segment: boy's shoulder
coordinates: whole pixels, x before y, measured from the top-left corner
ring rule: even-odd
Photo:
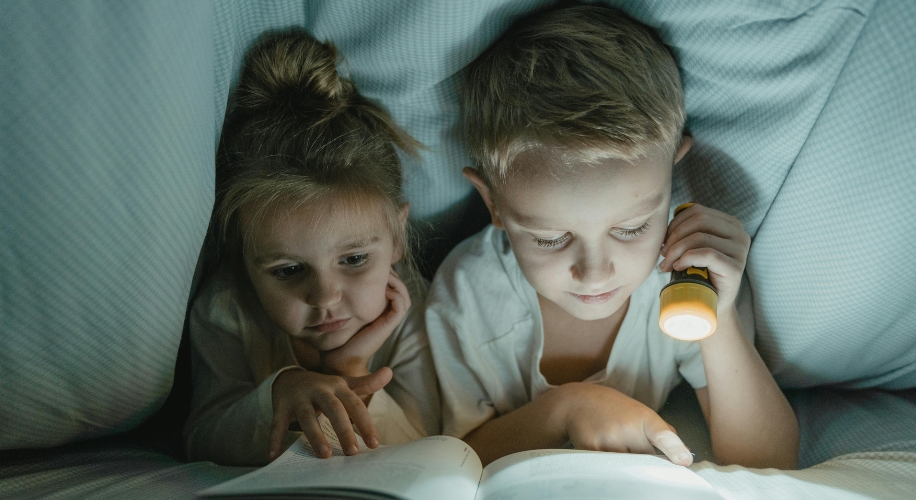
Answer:
[[[431,284],[427,306],[455,326],[473,323],[488,332],[487,336],[500,335],[502,331],[512,328],[515,324],[532,316],[531,296],[536,301],[535,293],[522,274],[505,233],[489,224],[480,232],[457,245],[439,267]]]
[[[490,224],[481,231],[458,244],[448,255],[438,269],[432,283],[432,288],[437,288],[444,284],[492,285],[498,283],[512,286],[522,275],[505,233]]]

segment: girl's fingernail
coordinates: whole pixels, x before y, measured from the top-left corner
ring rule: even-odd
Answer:
[[[676,457],[678,461],[686,461],[691,459],[691,454],[682,452],[683,453],[679,453]]]
[[[276,456],[277,455],[276,451],[271,450],[269,453],[269,460],[273,460]]]
[[[358,447],[355,445],[350,445],[348,448],[348,455],[354,455],[358,453]]]
[[[664,255],[666,254],[668,249],[666,244],[663,244],[660,251],[662,255]]]
[[[331,453],[327,445],[320,445],[318,449],[318,452],[319,456],[326,456]]]
[[[377,437],[373,436],[370,436],[367,442],[367,446],[371,448],[375,448],[379,445],[379,441]]]

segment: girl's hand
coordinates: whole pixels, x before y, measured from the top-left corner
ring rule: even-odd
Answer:
[[[378,318],[361,329],[341,347],[320,353],[322,365],[325,372],[350,377],[358,377],[368,374],[368,361],[390,336],[404,318],[411,305],[411,300],[405,285],[400,279],[393,268],[390,273],[386,291],[388,306]]]
[[[370,375],[348,378],[299,369],[293,369],[282,372],[274,381],[272,388],[273,416],[269,440],[269,457],[271,461],[278,456],[283,439],[292,421],[297,421],[307,439],[319,457],[326,458],[332,454],[331,449],[318,423],[318,416],[324,413],[332,424],[342,448],[347,455],[354,455],[359,452],[357,442],[351,423],[355,424],[366,444],[372,449],[378,446],[377,434],[367,409],[360,396],[369,395],[383,388],[393,378],[390,368],[385,367]]]
[[[718,311],[722,313],[734,305],[744,270],[751,240],[738,219],[719,211],[695,203],[691,206],[681,211],[669,224],[664,245],[661,252],[665,258],[659,265],[660,270],[667,272],[674,270],[680,271],[690,267],[706,267],[710,275],[710,279],[718,294]]]
[[[557,397],[556,405],[561,409],[561,421],[567,437],[576,449],[629,453],[655,454],[654,447],[662,451],[674,464],[687,466],[692,463],[693,457],[676,433],[673,427],[666,423],[657,413],[636,400],[608,387],[589,383],[569,383],[552,390],[542,396]]]

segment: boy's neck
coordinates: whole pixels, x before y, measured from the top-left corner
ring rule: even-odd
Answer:
[[[539,369],[549,384],[558,385],[585,380],[606,368],[610,354],[629,305],[629,299],[611,316],[597,320],[583,320],[576,318],[548,299],[538,295],[544,331],[544,346]]]

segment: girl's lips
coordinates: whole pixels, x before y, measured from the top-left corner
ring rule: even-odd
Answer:
[[[616,293],[619,289],[619,287],[607,292],[602,294],[596,295],[582,295],[569,292],[572,296],[581,302],[587,304],[601,304],[606,302],[610,300]]]
[[[320,333],[326,333],[338,330],[344,327],[349,320],[349,318],[346,319],[330,321],[306,328],[316,331]]]

